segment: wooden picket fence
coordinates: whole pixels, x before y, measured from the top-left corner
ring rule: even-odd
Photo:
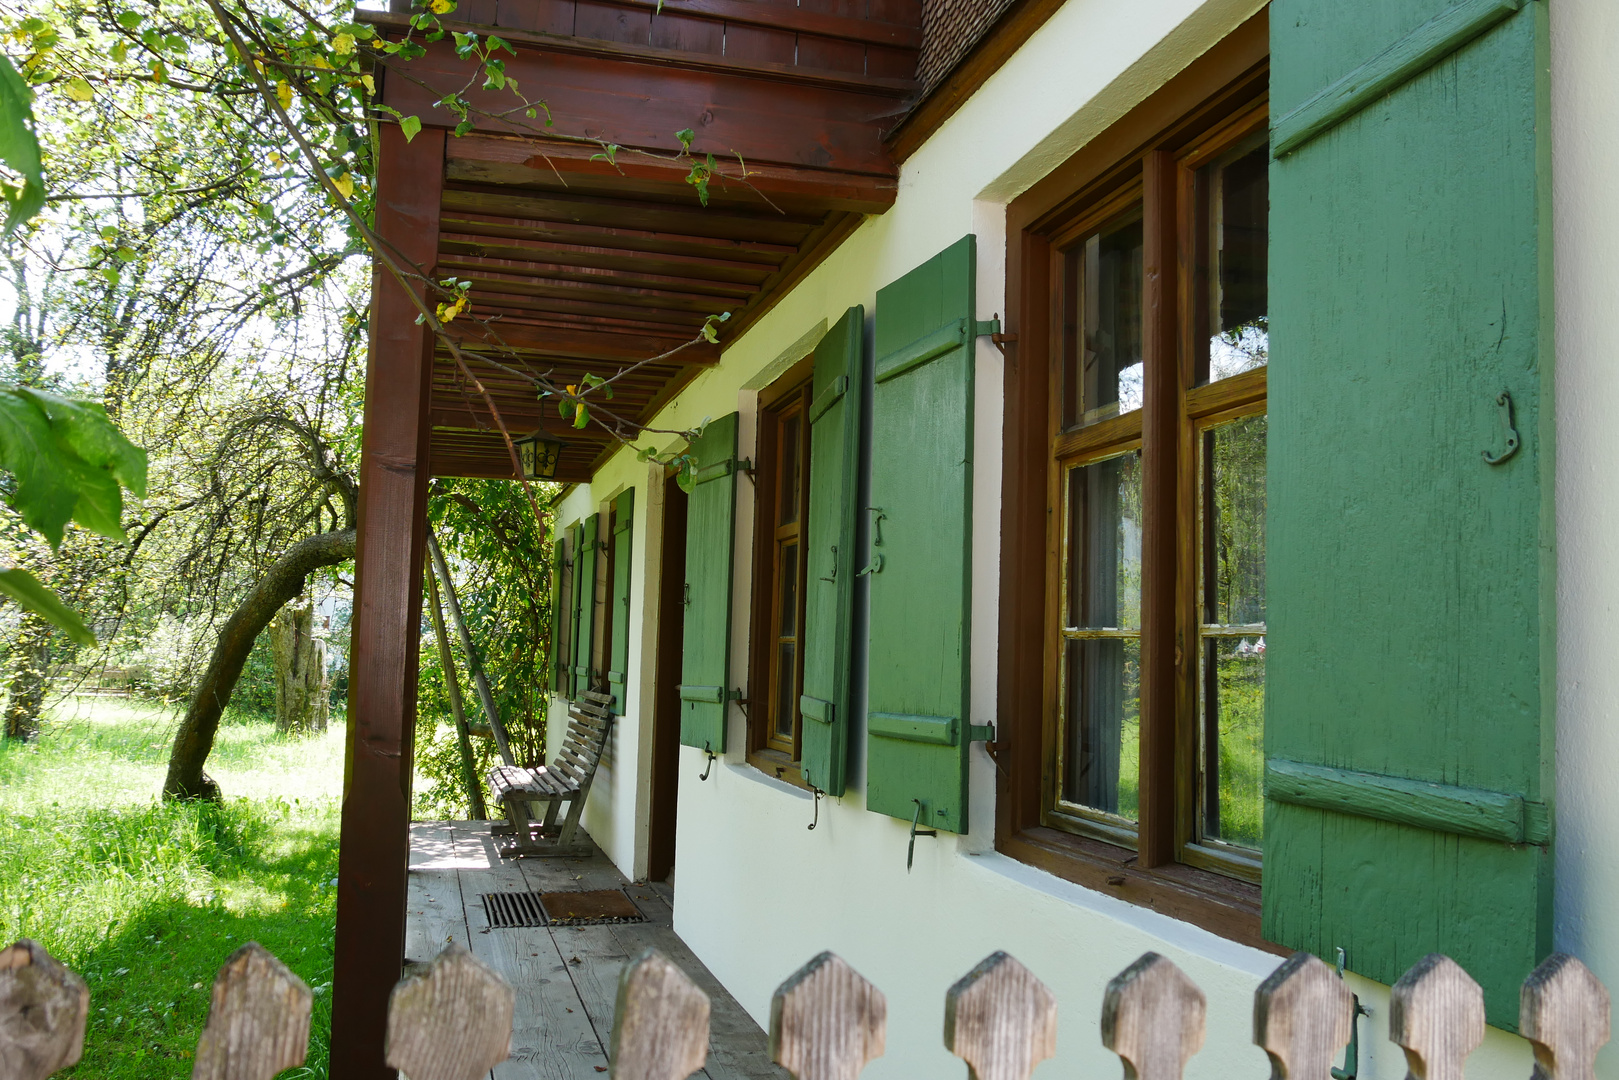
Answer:
[[[452,945],[430,963],[410,969],[391,994],[385,1059],[409,1080],[476,1080],[508,1057],[515,995],[504,981],[460,946]],[[312,994],[300,979],[255,942],[231,955],[215,980],[207,1022],[195,1055],[193,1080],[263,1080],[304,1063]],[[786,980],[771,1000],[771,1057],[797,1080],[852,1080],[885,1049],[886,1000],[880,991],[832,953],[822,953]],[[971,1080],[1028,1080],[1037,1064],[1055,1054],[1057,1004],[1051,992],[1015,958],[995,952],[950,988],[945,997],[944,1036],[948,1049],[967,1063]],[[615,1080],[683,1080],[705,1064],[709,1040],[709,999],[679,968],[653,949],[627,963],[621,975],[611,1041],[611,1077]],[[0,953],[0,1080],[40,1080],[80,1060],[90,997],[83,981],[26,939]],[[1205,996],[1171,961],[1149,952],[1108,983],[1101,1021],[1102,1042],[1122,1059],[1126,1080],[1177,1080],[1204,1040]],[[1334,1061],[1352,1037],[1355,1002],[1332,967],[1301,952],[1282,964],[1255,992],[1253,1040],[1269,1054],[1277,1080],[1330,1080]],[[1463,1080],[1463,1061],[1485,1036],[1481,988],[1452,960],[1435,953],[1416,964],[1393,988],[1388,1030],[1418,1080]],[[1534,1045],[1534,1080],[1593,1080],[1596,1053],[1609,1039],[1609,996],[1604,986],[1576,958],[1558,953],[1529,975],[1521,990],[1520,1032]]]

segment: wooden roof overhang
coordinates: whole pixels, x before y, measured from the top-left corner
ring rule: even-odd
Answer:
[[[557,475],[562,482],[586,481],[620,443],[599,423],[578,431],[515,370],[546,373],[558,385],[579,384],[586,373],[616,378],[608,408],[633,425],[648,423],[668,401],[868,215],[888,209],[896,195],[897,169],[882,136],[916,94],[914,81],[888,73],[913,70],[919,37],[919,0],[868,0],[892,18],[847,18],[773,0],[666,0],[659,15],[654,3],[577,0],[464,0],[456,15],[489,20],[445,26],[503,37],[518,52],[504,63],[527,97],[545,100],[555,121],[479,118],[471,134],[446,139],[435,276],[470,280],[474,320],[450,323],[467,350],[487,358],[473,368],[513,435],[541,431],[565,443]],[[482,399],[441,346],[432,369],[430,468],[433,475],[511,478],[511,459]],[[427,55],[382,75],[381,103],[431,125],[450,126],[457,118],[434,102],[460,89],[476,107],[498,115],[518,102],[511,93],[464,89],[484,81],[446,40],[429,45]],[[724,175],[713,180],[707,208],[700,204],[675,132],[694,131],[693,154],[713,154]],[[728,312],[719,345],[697,344],[663,356],[697,336],[706,317]],[[360,12],[384,34],[403,33],[408,14]],[[615,161],[601,160],[597,142],[558,140],[556,133],[616,144]],[[552,33],[535,31],[544,14]]]

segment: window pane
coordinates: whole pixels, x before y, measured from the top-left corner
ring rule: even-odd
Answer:
[[[1138,817],[1138,781],[1140,641],[1134,637],[1069,640],[1066,645],[1066,738],[1062,797],[1069,802],[1134,820]]]
[[[1246,145],[1205,169],[1211,231],[1212,272],[1211,323],[1209,381],[1214,381],[1265,365],[1268,358],[1267,290],[1268,212],[1268,147],[1261,135],[1256,145]]]
[[[1139,219],[1101,231],[1067,254],[1066,263],[1071,292],[1067,303],[1078,320],[1077,332],[1067,341],[1064,388],[1064,428],[1093,423],[1142,407],[1143,267],[1143,225]]]
[[[1069,601],[1067,621],[1068,627],[1140,629],[1142,476],[1139,451],[1069,470],[1069,522],[1068,555],[1065,568]]]
[[[1254,416],[1219,426],[1206,433],[1204,558],[1205,638],[1203,661],[1203,836],[1255,849],[1261,845],[1265,661],[1265,592],[1266,416]]]
[[[1209,731],[1204,750],[1205,777],[1204,836],[1255,849],[1261,845],[1265,655],[1263,638],[1210,637],[1205,640],[1205,675]]]
[[[783,545],[780,550],[779,573],[779,628],[778,633],[780,637],[796,637],[798,570],[798,543],[790,542]]]
[[[1211,486],[1205,500],[1207,516],[1205,564],[1209,579],[1205,584],[1206,622],[1226,625],[1259,624],[1265,621],[1266,438],[1268,417],[1261,415],[1240,419],[1214,428],[1206,434],[1207,479]]]
[[[1141,556],[1141,475],[1139,451],[1068,470],[1069,524],[1065,565],[1068,605],[1064,706],[1065,740],[1062,799],[1133,820],[1137,815]]]
[[[796,645],[790,642],[778,644],[776,684],[777,688],[777,698],[775,710],[775,733],[778,737],[792,739],[797,706],[797,689],[795,683],[795,667]]]
[[[800,415],[795,413],[781,423],[779,450],[781,458],[781,481],[779,487],[777,525],[790,524],[798,520],[801,492]]]

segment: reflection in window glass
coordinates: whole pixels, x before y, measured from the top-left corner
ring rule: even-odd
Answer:
[[[1078,315],[1079,324],[1066,343],[1064,391],[1064,428],[1092,423],[1141,408],[1143,381],[1143,227],[1140,218],[1096,233],[1066,256],[1069,285],[1081,293],[1069,299],[1070,312]]]
[[[1067,616],[1064,632],[1064,758],[1061,796],[1067,802],[1135,821],[1138,813],[1138,784],[1141,558],[1141,475],[1139,451],[1068,470],[1068,532],[1065,565]]]
[[[1205,837],[1251,848],[1260,847],[1263,800],[1263,740],[1266,639],[1265,544],[1267,417],[1259,414],[1213,428],[1204,435],[1203,680],[1202,754],[1204,767],[1202,830]]]
[[[1208,381],[1214,381],[1265,365],[1268,360],[1267,288],[1268,216],[1268,146],[1261,135],[1204,169],[1204,187],[1209,199],[1211,270],[1210,332]]]

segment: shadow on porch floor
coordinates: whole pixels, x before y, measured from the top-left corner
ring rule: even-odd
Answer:
[[[766,1035],[714,978],[672,929],[672,894],[667,885],[631,885],[598,850],[591,858],[501,860],[495,851],[487,822],[425,822],[412,824],[406,954],[407,961],[428,961],[448,943],[459,942],[506,979],[516,991],[511,1059],[492,1070],[496,1080],[595,1080],[606,1075],[618,976],[625,962],[650,946],[660,949],[706,992],[711,1000],[710,1046],[706,1068],[694,1076],[723,1080],[785,1079],[787,1074],[769,1061]],[[645,923],[575,927],[490,928],[480,898],[483,893],[581,891],[626,887],[647,919]]]

